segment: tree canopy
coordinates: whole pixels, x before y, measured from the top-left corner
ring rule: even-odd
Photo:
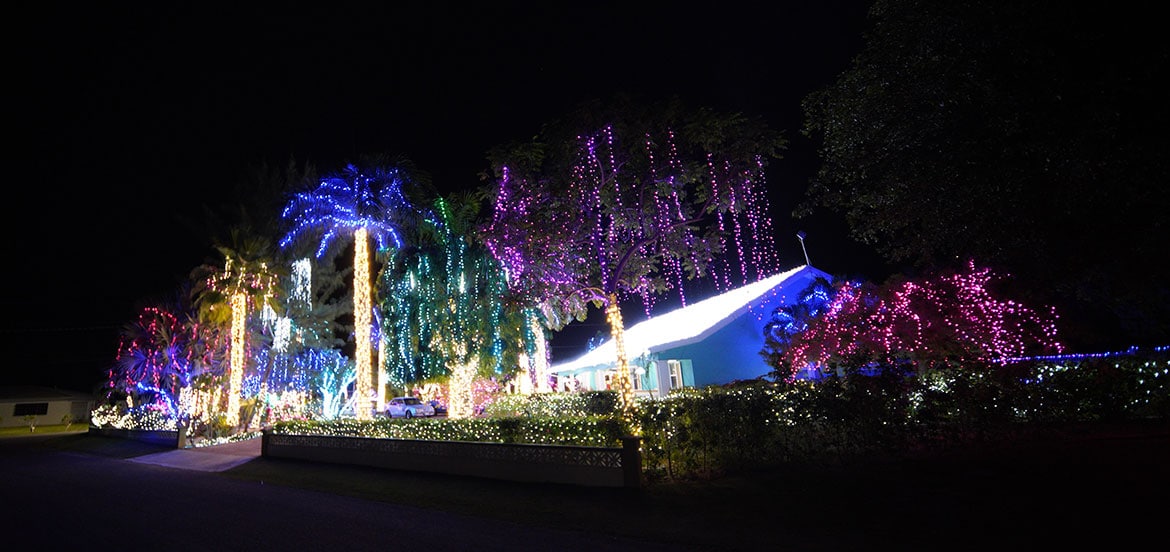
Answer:
[[[1159,83],[1169,79],[1170,48],[1144,25],[1141,14],[1126,12],[1124,23],[1088,5],[972,0],[942,3],[919,0],[877,0],[870,10],[872,25],[864,49],[834,83],[805,97],[805,134],[821,140],[821,166],[796,214],[803,218],[821,207],[844,213],[853,236],[876,247],[887,259],[924,269],[959,266],[971,259],[1012,275],[1019,294],[1035,302],[1059,306],[1070,342],[1089,347],[1164,341],[1170,334],[1170,273],[1159,260],[1170,248],[1164,213],[1170,212],[1166,162],[1168,110]]]
[[[588,101],[563,118],[547,124],[532,142],[503,145],[489,153],[497,185],[493,218],[485,229],[489,246],[508,271],[509,285],[546,304],[546,317],[557,330],[575,316],[583,317],[589,301],[608,303],[612,297],[648,301],[667,290],[682,293],[687,280],[711,276],[726,287],[748,283],[777,270],[763,177],[766,164],[779,157],[787,142],[759,119],[687,106],[677,99],[656,103],[619,96],[608,102]]]
[[[707,277],[728,288],[772,275],[777,269],[764,176],[766,166],[786,146],[783,138],[757,119],[688,106],[677,99],[654,104],[623,96],[610,102],[588,102],[564,119],[547,125],[533,142],[503,147],[489,154],[497,184],[493,217],[484,230],[488,247],[505,268],[509,287],[542,308],[545,322],[556,331],[573,319],[584,320],[589,303],[605,310],[616,352],[615,386],[621,393],[623,409],[629,412],[633,400],[620,303],[631,296],[641,298],[648,311],[654,297],[673,288],[684,298],[686,281]]]

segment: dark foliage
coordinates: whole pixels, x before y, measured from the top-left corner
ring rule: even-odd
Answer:
[[[1075,349],[1093,349],[1162,344],[1170,333],[1170,269],[1155,261],[1170,249],[1165,213],[1170,211],[1167,128],[1170,118],[1160,83],[1170,79],[1170,50],[1148,8],[1103,11],[1093,4],[972,0],[942,3],[919,0],[879,0],[873,5],[865,49],[835,83],[805,98],[806,134],[821,141],[821,166],[798,216],[823,207],[844,213],[854,236],[877,247],[889,260],[923,268],[952,266],[974,258],[1016,278],[1017,295],[1029,303],[1058,306],[1068,330],[1065,337]]]

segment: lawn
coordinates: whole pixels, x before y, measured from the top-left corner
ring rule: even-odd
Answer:
[[[0,438],[7,437],[50,434],[61,433],[86,432],[89,426],[85,423],[75,423],[73,424],[67,424],[36,425],[32,430],[27,426],[8,427],[0,428]]]

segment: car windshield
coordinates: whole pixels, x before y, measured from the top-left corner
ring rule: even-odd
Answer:
[[[414,398],[407,398],[403,400],[403,403],[407,405],[420,405],[421,403],[420,399]]]

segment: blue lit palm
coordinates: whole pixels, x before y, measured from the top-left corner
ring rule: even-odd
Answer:
[[[314,190],[294,194],[282,213],[283,218],[291,223],[291,228],[279,244],[284,249],[300,238],[314,232],[321,232],[316,254],[320,259],[337,237],[352,235],[354,240],[354,277],[355,359],[356,365],[355,392],[358,397],[372,397],[373,391],[371,338],[372,310],[369,239],[375,240],[379,251],[402,247],[399,226],[402,219],[411,209],[403,190],[408,177],[402,168],[379,165],[363,168],[350,163],[339,173],[323,178]],[[355,407],[355,414],[360,419],[370,418],[371,408]]]

